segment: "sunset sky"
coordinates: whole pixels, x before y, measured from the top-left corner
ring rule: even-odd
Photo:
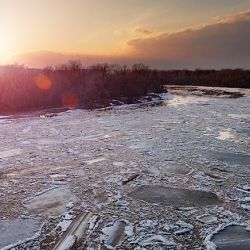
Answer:
[[[0,64],[15,63],[24,64],[31,67],[42,67],[66,62],[72,59],[80,59],[85,64],[97,62],[126,63],[142,62],[156,68],[239,68],[250,68],[250,0],[117,0],[0,0]]]

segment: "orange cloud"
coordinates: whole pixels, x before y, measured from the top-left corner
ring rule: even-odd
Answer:
[[[238,14],[216,19],[213,24],[207,24],[193,27],[181,30],[171,33],[153,34],[137,39],[127,41],[125,48],[121,54],[116,56],[111,56],[58,53],[42,51],[20,55],[15,61],[22,63],[28,66],[39,67],[43,67],[47,65],[55,65],[64,63],[70,60],[80,60],[85,65],[107,62],[109,63],[128,64],[128,65],[141,62],[156,68],[162,68],[166,69],[173,68],[250,68],[249,60],[250,56],[250,10]],[[137,28],[137,32],[145,33],[149,35],[149,30],[141,28]]]
[[[100,56],[95,55],[79,54],[61,53],[50,51],[37,51],[33,52],[21,54],[15,57],[13,61],[31,67],[37,68],[41,68],[45,67],[49,65],[59,65],[67,62],[73,60],[79,60],[85,65],[90,65],[96,63],[98,63],[113,62],[116,57],[114,56],[104,56],[100,55]]]
[[[140,33],[145,35],[149,35],[153,33],[154,32],[150,30],[142,27],[138,27],[134,29],[135,34],[136,33]]]
[[[135,58],[139,58],[142,60],[157,64],[165,65],[168,67],[188,67],[207,67],[211,68],[226,67],[249,67],[250,47],[250,10],[235,15],[221,19],[215,23],[208,25],[204,25],[187,29],[172,33],[165,33],[153,37],[147,38],[134,39],[127,42],[131,49],[131,53]]]

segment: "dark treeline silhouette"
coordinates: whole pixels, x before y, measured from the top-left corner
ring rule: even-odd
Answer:
[[[250,78],[250,70],[243,70],[239,69],[233,70],[228,69],[224,70],[197,70],[193,71],[185,70],[173,70],[169,71],[157,70],[153,70],[142,64],[136,64],[130,67],[126,66],[103,64],[98,64],[87,67],[83,67],[80,61],[70,61],[69,63],[53,67],[50,66],[43,69],[32,69],[17,65],[4,66],[0,67],[0,114],[15,112],[61,107],[80,107],[91,108],[109,105],[110,101],[115,99],[127,103],[133,103],[139,98],[150,93],[160,93],[165,91],[165,85],[169,84],[186,85],[221,86],[249,88]]]
[[[6,66],[0,68],[0,114],[4,113],[24,111],[60,107],[82,107],[91,108],[105,106],[109,104],[111,100],[117,99],[126,103],[132,103],[140,97],[146,95],[151,92],[159,93],[164,91],[164,87],[160,72],[153,70],[142,64],[136,64],[131,67],[115,65],[99,64],[84,68],[79,61],[70,61],[69,63],[53,67],[47,67],[44,69],[31,69],[16,65]]]
[[[250,88],[250,70],[236,69],[209,70],[197,69],[193,71],[189,70],[177,70],[161,71],[163,79],[169,84],[186,85],[203,86],[220,87],[243,88]]]

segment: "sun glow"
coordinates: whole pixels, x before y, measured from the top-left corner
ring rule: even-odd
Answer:
[[[7,48],[6,44],[2,41],[0,39],[0,62],[1,64],[6,62],[7,58]]]

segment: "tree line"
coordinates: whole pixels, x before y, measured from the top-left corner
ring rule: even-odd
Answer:
[[[233,70],[229,69],[223,70],[197,70],[193,71],[187,70],[154,70],[142,64],[135,64],[129,67],[125,65],[96,64],[88,67],[83,67],[80,61],[71,61],[66,64],[55,66],[56,67],[49,66],[43,69],[33,69],[18,65],[0,66],[0,114],[7,113],[59,107],[73,107],[93,108],[98,106],[107,105],[112,100],[119,100],[126,103],[133,103],[139,98],[150,93],[160,93],[166,91],[166,84],[189,85],[218,86],[236,87],[249,88],[250,78],[250,70],[237,69]]]
[[[231,69],[211,70],[207,70],[197,69],[195,70],[174,70],[162,71],[163,79],[169,84],[186,85],[203,86],[220,87],[243,88],[250,88],[250,70],[238,69]]]

